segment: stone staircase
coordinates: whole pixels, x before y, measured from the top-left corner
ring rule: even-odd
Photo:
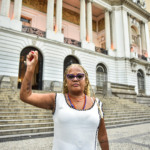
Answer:
[[[19,97],[19,90],[4,89],[0,89],[0,141],[17,138],[26,138],[38,136],[53,136],[53,127],[52,112],[49,110],[42,109],[32,106],[21,101]],[[105,116],[105,123],[107,128],[110,128],[123,126],[142,123],[150,122],[150,107],[146,106],[142,104],[138,104],[126,99],[122,99],[117,97],[107,98],[103,98],[100,93],[96,96],[99,97],[103,103],[104,112]],[[34,92],[45,93],[44,91],[32,91]]]
[[[41,109],[25,103],[20,100],[19,95],[19,90],[16,91],[8,89],[1,89],[0,92],[0,138],[0,142],[9,138],[26,137],[30,137],[40,135],[53,135],[53,125],[52,112],[49,110]],[[43,91],[33,91],[36,92],[44,93]]]
[[[107,128],[109,128],[125,126],[144,123],[150,122],[150,107],[147,106],[147,105],[135,103],[131,100],[119,98],[118,97],[106,98],[106,99],[99,95],[99,97],[103,103],[103,107],[105,122]]]
[[[146,104],[144,105],[150,106],[150,96],[142,95],[138,95],[136,99],[136,102],[142,104]]]

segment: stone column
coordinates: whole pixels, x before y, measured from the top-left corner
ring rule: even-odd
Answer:
[[[10,4],[10,0],[2,0],[1,5],[0,21],[0,25],[1,27],[10,28],[10,21],[9,14]]]
[[[85,0],[80,0],[80,38],[81,42],[84,41],[86,41],[86,24],[85,11]]]
[[[93,42],[92,28],[92,8],[91,1],[89,0],[87,3],[87,41],[89,42]]]
[[[141,25],[141,35],[142,47],[142,51],[145,50],[146,50],[146,38],[145,33],[146,35],[145,30],[145,23],[142,22]]]
[[[85,0],[80,0],[80,33],[81,47],[87,49],[94,51],[95,51],[95,46],[93,42],[92,44],[92,33],[93,35],[92,30],[92,7],[91,0],[87,0],[87,40],[86,37],[86,20],[85,5]]]
[[[130,58],[130,46],[129,35],[130,37],[129,30],[129,25],[127,11],[126,10],[122,10],[122,14],[123,26],[123,31],[124,45],[124,55],[125,57]]]
[[[62,27],[62,0],[57,0],[56,13],[56,29],[58,33],[61,33]]]
[[[1,5],[1,14],[0,15],[7,17],[9,16],[10,2],[10,0],[2,0]]]
[[[15,0],[14,5],[14,19],[20,21],[21,15],[22,4],[22,0]]]
[[[150,63],[150,43],[149,30],[148,23],[149,22],[145,23],[145,28],[146,40],[147,54],[148,60]]]
[[[132,42],[132,34],[130,33],[132,33],[131,29],[131,25],[130,16],[128,13],[128,23],[129,35],[129,42],[131,46]]]
[[[46,38],[57,41],[62,42],[64,42],[64,36],[61,32],[62,28],[62,0],[57,0],[56,3],[56,21],[55,28],[56,28],[54,32],[53,30],[53,26],[54,10],[54,0],[48,0],[47,11],[47,25]]]
[[[22,29],[22,22],[20,20],[21,16],[22,4],[22,0],[15,0],[14,3],[14,17],[12,21],[11,22],[11,29],[19,31],[23,30]]]
[[[54,12],[54,0],[48,0],[47,7],[47,30],[53,31],[53,26]]]
[[[110,28],[110,18],[109,11],[106,10],[105,13],[105,36],[106,46],[106,50],[108,50],[109,52],[111,45],[111,41]]]

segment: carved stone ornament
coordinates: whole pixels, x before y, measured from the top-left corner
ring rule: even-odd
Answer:
[[[150,64],[149,64],[145,66],[146,70],[146,75],[150,75]]]
[[[133,62],[131,62],[131,66],[132,72],[136,72],[137,63]]]

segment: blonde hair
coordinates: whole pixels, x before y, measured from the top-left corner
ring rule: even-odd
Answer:
[[[75,66],[80,67],[83,71],[85,75],[85,82],[86,84],[84,90],[84,94],[87,94],[85,95],[90,96],[90,84],[87,71],[80,65],[78,64],[73,64],[69,66],[68,66],[65,71],[64,75],[63,90],[63,94],[69,93],[68,92],[67,81],[66,77],[68,72],[71,67]]]

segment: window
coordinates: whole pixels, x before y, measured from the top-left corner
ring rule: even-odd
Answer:
[[[107,71],[106,67],[102,64],[98,64],[100,65],[97,65],[96,72],[96,81],[97,89],[104,87],[103,86],[103,84],[106,80],[107,82]]]
[[[26,16],[21,16],[22,25],[27,26],[31,26],[31,18],[25,17]]]

